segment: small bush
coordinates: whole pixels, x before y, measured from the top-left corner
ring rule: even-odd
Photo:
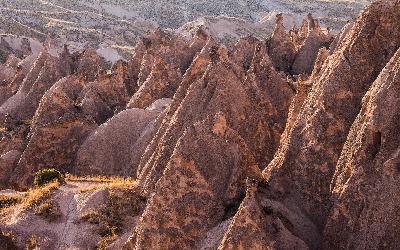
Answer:
[[[65,182],[64,176],[58,170],[52,169],[41,169],[43,170],[39,170],[35,175],[34,180],[34,185],[40,187],[51,182],[57,181],[61,184],[64,184]]]
[[[0,195],[0,210],[4,208],[7,208],[12,206],[16,204],[21,201],[21,198],[12,196]]]
[[[82,214],[80,219],[83,221],[88,222],[90,224],[96,224],[98,225],[102,219],[102,215],[100,215],[98,211],[94,210],[89,210]]]
[[[48,220],[48,221],[53,222],[59,219],[62,215],[60,209],[56,203],[54,201],[50,200],[47,200],[45,201],[34,208],[34,213],[37,215],[42,216]]]
[[[27,241],[25,247],[26,250],[33,250],[40,249],[38,237],[35,235],[31,235],[31,236]]]
[[[19,249],[18,248],[16,245],[15,239],[14,239],[13,235],[4,233],[5,232],[0,231],[0,249],[15,250]]]

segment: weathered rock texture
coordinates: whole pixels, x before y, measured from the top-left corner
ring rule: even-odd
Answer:
[[[316,249],[320,247],[325,224],[332,205],[332,198],[330,186],[343,145],[352,124],[360,110],[362,98],[383,68],[399,47],[400,43],[399,36],[400,28],[398,16],[400,12],[398,1],[380,1],[371,5],[358,19],[339,44],[320,69],[315,69],[314,79],[307,81],[312,83],[312,88],[305,99],[300,110],[291,109],[286,130],[283,135],[281,144],[273,160],[264,171],[265,180],[259,184],[255,196],[261,198],[245,199],[226,235],[224,247],[229,248],[234,248],[243,244],[261,244],[265,249],[272,248],[280,248],[284,249],[289,246],[283,242],[279,243],[278,238],[271,238],[264,233],[259,243],[251,242],[252,228],[242,228],[242,221],[246,219],[245,215],[251,213],[254,206],[261,206],[265,212],[257,224],[259,228],[267,224],[269,228],[278,227],[277,232],[288,230],[295,238],[295,242],[302,240],[308,248]],[[294,100],[300,103],[302,98],[298,93]],[[330,241],[328,237],[326,247],[330,250]],[[342,235],[347,235],[348,231],[344,230]],[[285,228],[279,229],[281,222]],[[297,118],[290,117],[297,113]],[[322,51],[319,58],[324,57]],[[279,218],[279,223],[273,220]],[[389,46],[380,46],[385,43]]]
[[[300,27],[285,31],[282,15],[278,15],[275,33],[264,41],[247,35],[229,46],[220,44],[200,27],[191,39],[160,29],[140,39],[129,62],[118,61],[110,67],[94,50],[88,49],[81,53],[70,54],[66,49],[57,57],[45,50],[35,60],[10,58],[0,66],[2,85],[1,107],[0,178],[3,188],[13,184],[23,188],[28,188],[37,169],[52,167],[80,175],[114,175],[134,177],[138,182],[133,195],[145,196],[144,210],[110,248],[144,249],[394,249],[400,243],[397,236],[400,232],[398,175],[399,167],[399,121],[400,1],[380,0],[368,7],[354,23],[349,23],[335,39],[309,14]]]
[[[324,233],[324,248],[329,249],[333,248],[372,249],[395,249],[400,244],[398,236],[400,232],[399,210],[400,192],[399,187],[400,155],[400,126],[399,122],[400,96],[400,49],[399,49],[363,98],[361,111],[353,124],[337,165],[331,188],[334,205],[330,213]]]
[[[153,248],[162,245],[168,248],[176,247],[191,248],[198,246],[208,231],[231,216],[245,194],[245,182],[247,177],[261,178],[261,166],[270,161],[279,143],[280,135],[283,131],[287,112],[293,92],[283,75],[276,72],[263,44],[255,39],[241,40],[231,52],[210,40],[195,59],[186,73],[176,93],[170,111],[149,148],[151,154],[145,154],[138,169],[139,184],[146,193],[153,193],[131,240],[128,246],[142,249]],[[252,51],[248,57],[243,53],[246,49]]]
[[[109,175],[136,176],[136,167],[132,165],[132,161],[136,162],[136,165],[147,145],[151,139],[155,129],[154,124],[156,119],[160,112],[153,110],[129,109],[121,112],[102,125],[91,134],[85,141],[80,148],[77,157],[74,173],[83,175],[87,174],[94,175]]]

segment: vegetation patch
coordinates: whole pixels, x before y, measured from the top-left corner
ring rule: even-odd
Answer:
[[[34,213],[47,219],[48,221],[53,222],[58,220],[62,215],[61,211],[59,207],[54,201],[49,198],[49,199],[46,200],[34,207]]]
[[[9,195],[0,195],[0,212],[3,209],[11,207],[21,202],[21,197],[17,196]]]
[[[0,249],[13,250],[17,250],[18,248],[16,245],[15,237],[11,234],[0,231]]]
[[[57,181],[61,184],[65,184],[65,180],[63,174],[58,171],[59,170],[53,169],[43,169],[36,172],[36,173],[34,177],[34,185],[37,187],[43,186],[51,182]]]
[[[100,224],[101,216],[99,212],[99,211],[92,209],[87,211],[82,214],[81,215],[81,221],[83,221],[87,222],[91,224],[96,224],[96,225]]]
[[[108,186],[109,194],[109,198],[107,204],[96,210],[90,210],[81,215],[81,220],[93,224],[98,225],[97,232],[101,237],[101,239],[98,243],[98,249],[105,249],[109,244],[115,240],[117,236],[123,232],[124,226],[124,220],[127,215],[132,216],[137,216],[143,211],[145,204],[145,198],[139,195],[135,187],[127,186]]]
[[[104,188],[113,189],[132,189],[136,187],[136,182],[133,178],[129,177],[107,176],[77,176],[69,174],[66,174],[65,179],[69,181],[92,182],[93,184],[84,187],[80,189],[80,192],[85,192],[92,191],[98,189]]]
[[[55,190],[57,190],[60,184],[57,180],[54,182],[48,183],[48,184],[42,187],[38,187],[28,190],[25,196],[22,201],[23,206],[26,208],[33,208],[41,204],[44,200],[48,200],[51,196]]]
[[[39,241],[37,236],[35,235],[31,235],[27,241],[25,246],[25,250],[35,250],[40,249]]]
[[[48,184],[42,187],[34,187],[32,188],[22,195],[19,196],[5,195],[0,196],[0,201],[1,205],[0,210],[0,218],[7,214],[12,213],[17,206],[20,208],[20,211],[28,210],[32,210],[35,214],[40,215],[48,215],[50,220],[54,220],[56,213],[55,207],[50,209],[50,204],[43,204],[51,202],[51,197],[58,188],[60,184],[56,181]]]
[[[67,173],[64,178],[69,181],[75,181],[94,182],[103,182],[116,184],[133,185],[137,182],[133,178],[129,177],[109,176],[78,176]]]

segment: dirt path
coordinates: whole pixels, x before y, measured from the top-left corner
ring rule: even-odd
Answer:
[[[104,189],[103,188],[90,190],[86,192],[81,192],[82,189],[95,184],[102,184],[100,182],[72,181],[68,181],[65,185],[60,186],[53,196],[53,200],[60,210],[62,215],[59,219],[54,222],[50,222],[43,217],[35,215],[30,211],[25,212],[12,216],[8,222],[4,224],[0,224],[0,229],[10,230],[18,233],[21,239],[26,239],[34,234],[42,238],[46,238],[51,239],[43,249],[67,249],[71,248],[86,249],[93,247],[98,242],[100,238],[95,232],[94,225],[86,223],[80,221],[82,211],[92,206],[101,206],[104,199],[99,198]]]

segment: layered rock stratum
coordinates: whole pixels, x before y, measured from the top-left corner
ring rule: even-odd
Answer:
[[[335,37],[310,14],[305,16],[299,28],[285,29],[285,15],[277,14],[274,30],[268,37],[246,35],[229,44],[204,25],[190,25],[191,36],[159,28],[139,39],[130,60],[119,60],[111,64],[95,49],[87,48],[82,51],[70,51],[68,46],[56,50],[51,43],[44,44],[38,52],[4,47],[4,63],[0,65],[0,137],[0,195],[23,200],[9,207],[0,207],[0,244],[19,247],[31,244],[33,234],[37,245],[44,249],[86,248],[105,247],[112,249],[397,249],[400,231],[398,174],[399,170],[400,44],[400,2],[396,0],[379,0],[366,7],[356,20],[345,25]],[[36,171],[53,167],[63,173],[69,173],[66,183],[51,188],[43,199],[57,217],[51,221],[34,207],[26,206],[26,200],[36,189],[30,189]]]

